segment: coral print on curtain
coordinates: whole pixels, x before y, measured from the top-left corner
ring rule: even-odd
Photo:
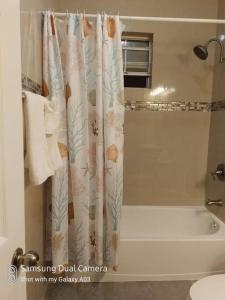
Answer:
[[[52,259],[54,265],[70,264],[85,265],[104,265],[116,270],[118,266],[118,249],[123,188],[123,134],[124,112],[123,93],[124,95],[121,37],[121,24],[118,16],[112,17],[98,15],[91,23],[85,16],[69,14],[64,21],[55,18],[51,12],[46,12],[44,24],[44,90],[46,95],[61,108],[58,136],[60,150],[66,165],[53,177],[51,202],[48,206],[48,213],[50,222],[47,226],[47,232],[49,233],[48,260]],[[68,137],[68,149],[66,141]]]

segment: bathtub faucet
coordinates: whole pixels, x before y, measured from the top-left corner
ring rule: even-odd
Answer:
[[[216,200],[212,200],[208,199],[208,202],[207,200],[206,205],[210,206],[213,205],[219,206],[223,206],[224,202],[224,201],[220,199]]]

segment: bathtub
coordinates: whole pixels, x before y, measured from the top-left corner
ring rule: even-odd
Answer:
[[[108,272],[102,279],[102,281],[138,281],[161,280],[195,280],[207,275],[225,272],[225,224],[207,210],[204,206],[180,207],[150,206],[123,206],[122,214],[121,233],[121,239],[119,253],[119,265],[118,272]]]

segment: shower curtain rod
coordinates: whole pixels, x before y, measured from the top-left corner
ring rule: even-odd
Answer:
[[[202,23],[221,24],[225,24],[225,20],[219,19],[211,19],[191,18],[186,18],[166,17],[155,17],[137,16],[120,16],[120,19],[123,20],[127,20],[146,21],[153,21],[170,22],[197,23]],[[64,13],[65,12],[55,12],[54,14],[55,16],[64,17],[68,15],[68,12]],[[96,14],[86,14],[85,12],[85,16],[92,18],[96,17]],[[22,14],[28,14],[31,12],[27,11],[21,11]],[[43,11],[39,11],[36,13],[40,13],[40,14],[44,13]]]

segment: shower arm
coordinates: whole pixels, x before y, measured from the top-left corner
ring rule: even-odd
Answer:
[[[217,42],[220,46],[221,51],[220,52],[220,63],[223,63],[225,61],[224,52],[224,46],[222,42],[217,38],[213,38],[209,40],[208,40],[206,44],[205,45],[206,48],[208,48],[209,44],[213,42]]]

